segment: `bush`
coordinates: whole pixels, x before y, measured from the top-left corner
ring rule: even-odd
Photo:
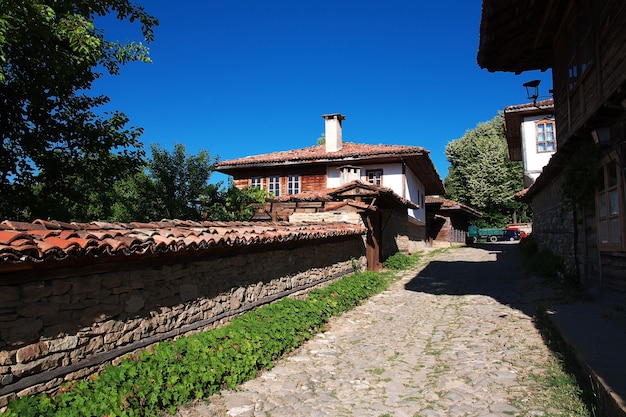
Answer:
[[[415,265],[419,260],[418,254],[409,255],[411,256],[398,252],[388,257],[383,263],[383,267],[394,270],[404,270],[409,268]]]
[[[11,402],[3,417],[74,416],[159,416],[163,409],[173,414],[178,406],[192,400],[206,397],[226,388],[233,388],[256,375],[259,370],[272,368],[275,360],[297,347],[321,330],[331,316],[340,314],[359,304],[364,299],[385,289],[388,283],[380,274],[365,272],[350,275],[324,288],[312,291],[307,300],[282,299],[274,304],[266,305],[236,318],[227,326],[155,345],[138,354],[127,357],[117,366],[108,366],[100,373],[83,380],[65,385],[58,395],[39,395],[21,398]]]

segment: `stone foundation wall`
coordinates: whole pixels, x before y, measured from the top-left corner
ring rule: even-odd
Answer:
[[[125,354],[165,339],[171,339],[183,334],[211,328],[229,321],[232,317],[258,306],[286,296],[296,296],[353,272],[355,259],[362,266],[365,262],[363,241],[359,235],[346,240],[331,242],[312,241],[304,243],[299,247],[241,254],[221,252],[219,257],[209,254],[179,263],[171,256],[145,263],[136,259],[109,265],[106,271],[86,273],[77,268],[71,275],[46,279],[45,274],[40,279],[18,284],[5,285],[0,275],[0,406],[6,405],[10,398],[54,389],[63,381],[83,377]]]
[[[564,201],[561,191],[563,180],[563,174],[547,185],[534,197],[532,202],[533,212],[533,227],[532,232],[534,237],[540,246],[547,248],[556,254],[562,257],[564,261],[569,274],[576,274],[575,253],[574,214],[571,208]]]

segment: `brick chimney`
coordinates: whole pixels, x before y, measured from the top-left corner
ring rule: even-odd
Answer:
[[[340,114],[326,114],[321,116],[325,119],[325,140],[326,152],[334,152],[339,151],[343,147],[342,138],[342,122],[346,117]]]

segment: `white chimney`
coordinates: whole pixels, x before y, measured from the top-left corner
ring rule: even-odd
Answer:
[[[340,185],[344,185],[357,180],[361,180],[361,168],[355,166],[345,165],[338,168],[340,171]]]
[[[326,152],[334,152],[339,151],[343,147],[342,140],[342,122],[346,117],[340,114],[326,114],[321,116],[325,119],[325,140]]]

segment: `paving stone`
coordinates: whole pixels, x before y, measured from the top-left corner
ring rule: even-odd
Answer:
[[[325,333],[318,335],[277,363],[273,369],[242,385],[236,391],[225,391],[208,399],[209,405],[198,404],[178,410],[177,417],[246,416],[302,416],[306,417],[355,416],[431,417],[464,416],[484,417],[514,415],[548,415],[551,410],[544,409],[532,396],[534,380],[528,376],[540,372],[552,355],[531,321],[535,302],[552,297],[551,289],[542,287],[542,282],[526,277],[516,257],[495,250],[467,247],[436,255],[428,266],[401,273],[402,278],[387,291],[372,298],[353,310],[331,320]],[[504,257],[514,265],[502,266]],[[533,291],[525,291],[531,279]]]

